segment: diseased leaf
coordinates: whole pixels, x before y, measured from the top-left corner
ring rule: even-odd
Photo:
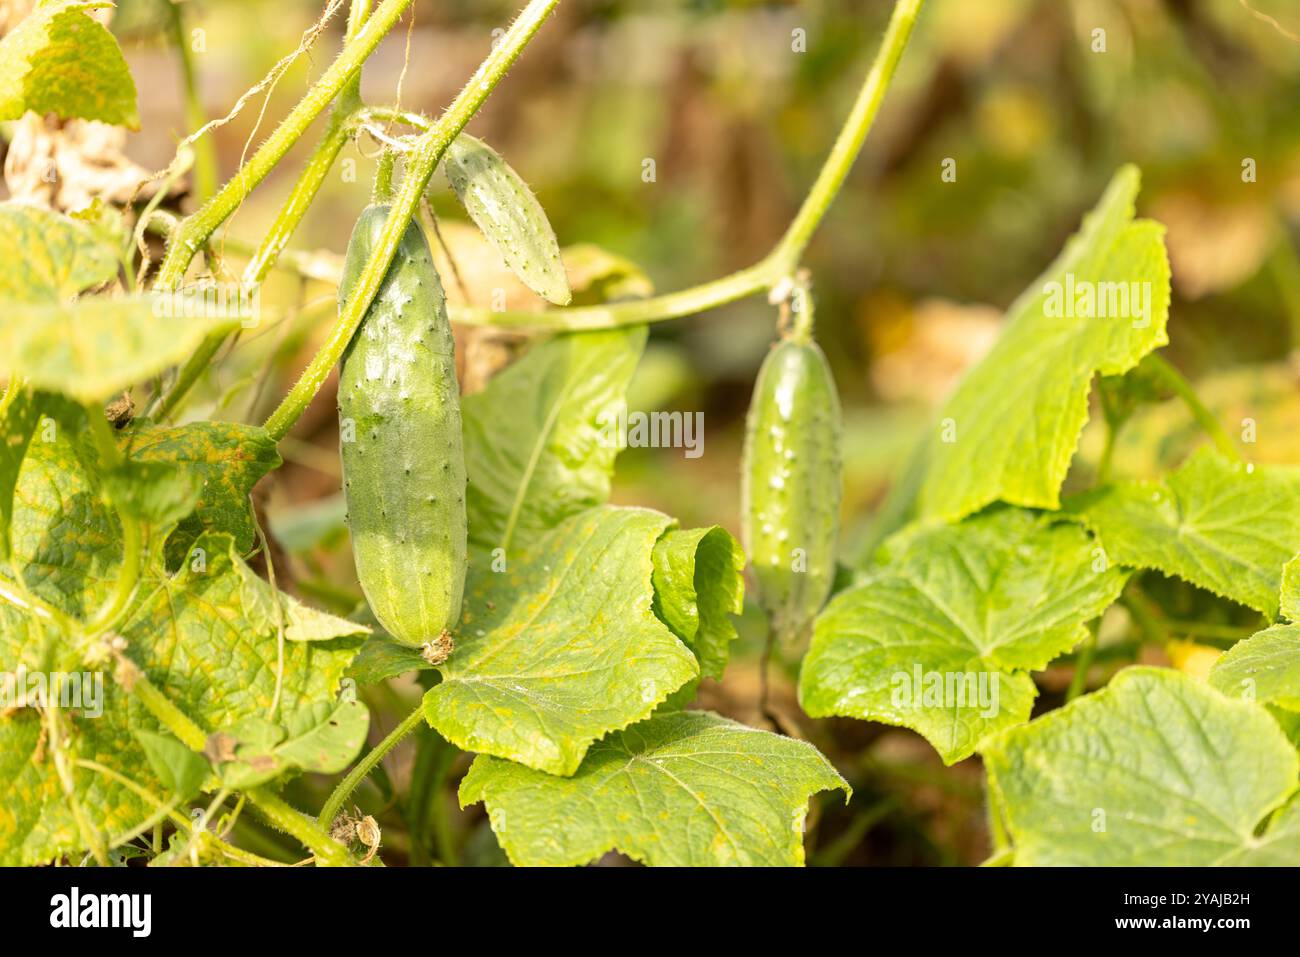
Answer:
[[[1132,667],[1115,676],[1108,687],[1001,736],[984,749],[986,767],[1003,802],[1018,866],[1237,866],[1300,864],[1300,817],[1295,796],[1300,760],[1272,717],[1258,705],[1231,700],[1199,682],[1167,669]],[[1281,810],[1256,836],[1272,811]]]
[[[13,386],[0,403],[3,417],[0,421],[0,561],[6,560],[10,552],[10,532],[14,503],[14,494],[24,457],[40,418],[40,413],[35,396],[26,389],[13,390]]]
[[[0,208],[0,261],[6,264],[0,272],[0,300],[15,303],[53,303],[71,299],[84,290],[111,280],[117,275],[118,263],[114,249],[105,243],[88,224],[46,209],[12,203],[1,203]]]
[[[721,678],[729,657],[730,643],[738,634],[730,617],[743,611],[745,556],[736,540],[719,526],[686,530],[670,530],[656,543],[653,555],[656,614],[695,655],[699,662],[701,677]]]
[[[524,357],[491,380],[484,392],[466,397],[463,404],[464,440],[468,478],[467,502],[470,546],[487,551],[500,547],[510,561],[532,539],[574,513],[606,501],[618,445],[614,424],[646,339],[644,326],[599,332],[560,335],[533,347]]]
[[[439,733],[460,748],[500,756],[554,774],[573,774],[592,742],[648,715],[666,697],[698,674],[696,658],[653,613],[652,550],[670,520],[650,510],[600,507],[570,517],[511,560],[506,571],[498,573],[476,566],[468,584],[455,652],[440,669],[444,680],[424,696],[425,717]]]
[[[292,771],[336,773],[345,769],[360,751],[365,742],[369,724],[369,711],[358,701],[345,699],[336,701],[316,701],[299,708],[277,723],[260,716],[247,718],[219,733],[227,735],[234,750],[234,760],[220,764],[221,782],[229,788],[245,789],[272,780]]]
[[[238,320],[212,317],[156,314],[152,296],[132,296],[120,298],[91,298],[72,303],[2,303],[6,320],[0,327],[0,373],[21,373],[34,387],[59,392],[85,403],[101,401],[189,356],[208,333],[234,327]]]
[[[1300,711],[1300,625],[1276,625],[1237,643],[1216,662],[1209,675],[1210,684],[1228,696],[1272,704],[1294,711]]]
[[[181,801],[187,801],[197,795],[212,769],[204,757],[192,751],[170,733],[133,728],[133,733],[143,750],[151,768],[161,784],[171,796]]]
[[[112,5],[105,2],[48,3],[31,12],[0,40],[0,120],[15,120],[30,110],[41,115],[52,113],[62,118],[81,118],[139,129],[135,86],[119,46],[107,28],[86,15],[84,11]]]
[[[168,576],[157,562],[146,569],[136,593],[141,599],[118,628],[130,657],[181,710],[207,730],[218,731],[268,713],[276,691],[280,657],[276,603],[271,586],[254,575],[235,554],[229,536],[202,536],[183,571]],[[15,525],[15,559],[25,571],[28,585],[65,611],[97,607],[103,593],[114,585],[120,555],[116,548],[100,551],[93,541],[108,528],[98,495],[70,510],[88,521],[81,525],[43,504],[87,496],[96,482],[70,450],[70,438],[51,443],[33,442],[20,479]],[[0,795],[0,865],[40,863],[82,847],[79,832],[58,785],[51,760],[32,739],[36,713],[27,707],[0,719],[0,765],[13,786]],[[134,732],[159,730],[152,717],[115,682],[105,680],[99,718],[73,721],[68,755],[102,762],[156,793],[161,787]],[[283,645],[283,678],[278,683],[282,715],[334,699],[341,677],[361,641],[355,636]],[[72,771],[79,803],[94,810],[98,825],[112,834],[130,829],[154,811],[155,807],[106,776],[78,767]],[[40,623],[0,603],[0,661],[44,668],[46,641]],[[330,621],[335,634],[353,636],[365,628],[306,608],[282,595],[290,638],[298,621],[307,620],[308,630],[323,639]],[[54,642],[54,668],[79,668],[79,652]]]
[[[1087,636],[1084,623],[1096,617],[1117,598],[1128,576],[1124,570],[1099,566],[1094,543],[1082,529],[1014,508],[1002,508],[956,525],[906,533],[886,544],[888,562],[864,575],[863,581],[834,598],[817,620],[812,643],[801,670],[799,693],[804,710],[812,717],[842,715],[909,727],[924,735],[948,765],[973,753],[990,734],[1027,720],[1037,691],[1027,671],[1039,670]]]
[[[460,202],[485,237],[494,245],[504,261],[521,281],[540,296],[557,305],[567,305],[572,297],[556,237],[544,210],[525,182],[489,145],[463,132],[449,144],[443,159],[447,177]]]
[[[108,498],[118,508],[142,522],[160,527],[171,527],[193,510],[200,492],[200,483],[197,476],[172,464],[157,462],[142,462],[129,459],[103,475],[103,485]]]
[[[1096,534],[1111,561],[1128,566],[1155,569],[1261,611],[1272,618],[1278,611],[1283,566],[1300,550],[1300,469],[1278,466],[1248,466],[1231,463],[1210,449],[1202,449],[1164,482],[1138,482],[1106,487],[1078,497],[1069,505]]]
[[[126,445],[132,459],[143,462],[175,464],[196,476],[203,484],[194,513],[183,520],[167,542],[168,567],[177,567],[196,538],[205,531],[226,532],[234,537],[237,550],[246,555],[255,543],[255,532],[249,499],[252,488],[264,475],[279,467],[281,461],[274,440],[261,428],[230,422],[197,422],[173,428],[145,424],[133,430]]]
[[[920,495],[921,513],[956,521],[998,500],[1028,507],[1057,508],[1060,490],[1088,414],[1088,395],[1094,374],[1117,375],[1134,367],[1145,354],[1166,343],[1170,272],[1160,224],[1133,218],[1140,177],[1135,167],[1125,167],[1118,172],[1100,201],[1058,257],[1009,309],[1006,328],[992,350],[967,376],[943,409],[929,449],[929,466]],[[1083,290],[1094,295],[1091,309],[1066,308],[1078,305]]]
[[[496,758],[478,756],[460,785],[461,806],[485,801],[494,832],[513,863],[520,866],[570,866],[584,864],[613,849],[651,866],[796,866],[804,863],[803,828],[809,797],[823,790],[851,790],[826,759],[809,744],[742,725],[712,713],[692,711],[662,714],[617,733],[594,745],[573,777],[556,777]]]

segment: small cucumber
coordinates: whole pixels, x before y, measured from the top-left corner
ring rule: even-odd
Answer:
[[[810,337],[789,336],[774,346],[761,366],[747,417],[742,470],[742,535],[758,587],[758,597],[776,637],[787,643],[803,638],[827,598],[834,579],[841,487],[841,413],[837,392],[823,352]]]
[[[410,222],[387,274],[342,360],[338,394],[344,486],[356,568],[364,593],[377,620],[397,641],[414,646],[435,642],[459,621],[467,556],[466,479],[453,341],[443,290],[420,225]],[[390,208],[374,204],[361,213],[350,240],[339,290],[340,309],[350,294],[383,227]]]
[[[506,264],[525,285],[555,305],[567,305],[572,296],[555,234],[543,209],[523,179],[490,146],[462,132],[450,145],[444,157],[444,166],[447,177],[460,202],[479,229],[495,247]]]

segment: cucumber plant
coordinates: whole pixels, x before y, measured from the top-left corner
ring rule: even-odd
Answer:
[[[575,282],[541,205],[498,153],[462,131],[558,4],[531,0],[438,118],[363,102],[358,73],[412,0],[352,0],[341,51],[233,177],[216,185],[208,131],[198,128],[157,181],[159,201],[63,211],[0,203],[0,379],[0,692],[0,864],[114,863],[122,852],[161,864],[371,864],[387,850],[376,819],[349,810],[370,778],[409,835],[409,862],[455,864],[471,849],[446,823],[452,784],[462,808],[483,805],[492,851],[519,865],[583,865],[614,849],[646,865],[800,865],[812,799],[850,799],[849,780],[812,744],[694,707],[701,681],[725,676],[744,603],[746,552],[723,526],[684,528],[669,514],[608,501],[618,448],[603,440],[602,424],[623,408],[652,323],[697,314],[752,294],[796,305],[757,374],[738,479],[754,596],[773,636],[792,637],[803,711],[912,728],[949,764],[977,756],[984,768],[993,864],[1297,864],[1300,856],[1300,468],[1249,463],[1190,385],[1156,351],[1169,342],[1170,270],[1160,225],[1136,217],[1139,172],[1122,168],[1060,256],[1011,308],[999,340],[937,412],[867,558],[853,562],[839,540],[841,411],[826,357],[815,342],[803,254],[866,139],[923,4],[899,0],[846,123],[788,230],[759,264],[688,290],[609,302]],[[274,268],[337,285],[337,315],[295,383],[261,423],[204,420],[191,395],[241,321],[206,295],[227,275],[216,232],[327,109],[322,136],[261,242],[226,249],[247,259],[242,285],[256,288]],[[329,587],[288,591],[275,542],[314,532],[262,527],[252,487],[276,481],[287,436],[337,369],[343,493],[362,604],[355,608]],[[114,38],[80,1],[45,3],[0,41],[1,120],[39,114],[136,126],[136,89]],[[519,311],[447,303],[418,214],[440,164],[472,220],[523,284],[555,307]],[[1107,453],[1087,481],[1066,487],[1097,380],[1106,402],[1107,448],[1166,392],[1183,402],[1210,442],[1160,480],[1113,481]],[[342,268],[286,247],[346,143],[369,136],[384,144],[373,204],[359,212]],[[1212,654],[1176,655],[1159,595],[1168,577],[1251,624]],[[550,333],[461,402],[452,324]],[[1102,638],[1115,627],[1167,648],[1174,667],[1093,668]],[[1061,288],[1141,290],[1120,312],[1061,311]],[[179,218],[158,208],[197,151],[198,207]],[[403,701],[406,716],[370,747],[370,708],[380,693]],[[381,761],[408,737],[416,743],[411,775],[399,795]],[[1063,707],[1043,709],[1041,673],[1052,666],[1073,674]],[[250,815],[284,835],[247,840]],[[149,262],[147,233],[167,240],[161,263]],[[304,771],[331,779],[328,795],[312,790]],[[64,83],[69,61],[95,83]]]

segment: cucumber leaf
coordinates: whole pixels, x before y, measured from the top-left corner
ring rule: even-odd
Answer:
[[[687,530],[670,530],[656,543],[653,554],[656,614],[695,655],[699,662],[701,677],[721,678],[729,657],[730,643],[738,635],[730,616],[741,614],[743,609],[745,556],[738,542],[722,528],[714,526]]]
[[[1135,482],[1106,487],[1077,497],[1069,506],[1098,537],[1111,561],[1132,567],[1156,569],[1275,617],[1278,612],[1283,567],[1300,549],[1300,468],[1277,466],[1247,466],[1228,461],[1210,449],[1201,449],[1163,482]]]
[[[475,566],[469,579],[455,651],[440,669],[443,681],[427,692],[424,701],[425,718],[439,733],[462,749],[497,755],[552,774],[572,775],[593,742],[650,714],[659,703],[700,673],[695,656],[653,613],[652,549],[671,520],[646,509],[601,507],[576,514],[539,539],[499,573]]]
[[[886,563],[866,574],[861,582],[836,596],[817,619],[811,646],[801,668],[799,695],[804,710],[812,717],[847,716],[909,727],[925,736],[948,765],[974,753],[989,735],[1027,720],[1037,691],[1027,671],[1039,670],[1087,636],[1084,623],[1100,615],[1118,596],[1128,576],[1124,570],[1099,564],[1096,546],[1084,530],[1018,509],[1002,508],[958,524],[901,533],[885,545]]]
[[[145,295],[116,298],[89,298],[73,303],[5,304],[5,322],[0,328],[0,373],[20,373],[35,387],[64,394],[84,403],[98,402],[156,374],[187,357],[209,333],[234,327],[238,319],[208,316],[176,316],[155,308],[156,298]]]
[[[83,11],[111,6],[108,2],[55,3],[40,5],[0,40],[0,120],[16,120],[29,110],[42,115],[52,113],[61,118],[84,118],[139,130],[135,85],[117,42],[109,30]]]
[[[1277,625],[1264,630],[1246,640],[1238,642],[1216,661],[1210,672],[1209,683],[1229,697],[1241,697],[1261,703],[1268,703],[1294,711],[1300,711],[1300,625]]]
[[[279,467],[281,460],[274,441],[262,428],[228,422],[197,422],[173,428],[147,424],[133,430],[127,445],[131,459],[144,462],[173,464],[198,477],[202,484],[194,514],[185,516],[167,542],[167,554],[169,567],[177,567],[196,538],[206,531],[226,532],[234,537],[237,550],[246,555],[255,543],[255,531],[249,496],[254,485],[266,474]]]
[[[1290,621],[1300,621],[1300,556],[1296,556],[1284,567],[1280,603],[1280,613]]]
[[[1117,173],[1098,204],[1058,257],[1009,309],[1006,328],[989,354],[968,374],[943,409],[928,451],[929,466],[920,494],[920,514],[956,521],[997,500],[1027,507],[1058,508],[1059,492],[1088,416],[1088,396],[1093,375],[1118,375],[1136,366],[1144,355],[1167,342],[1166,327],[1170,295],[1170,269],[1159,223],[1133,219],[1140,178],[1136,167],[1124,167]],[[1093,292],[1092,308],[1076,309],[1081,289]],[[1137,305],[1128,293],[1136,288]]]
[[[614,734],[593,746],[572,778],[556,777],[496,758],[479,755],[459,787],[461,806],[485,801],[493,830],[512,863],[521,866],[570,866],[584,864],[613,849],[651,866],[801,865],[804,859],[803,828],[809,798],[819,791],[841,789],[849,796],[850,786],[810,744],[742,725],[708,712],[684,711],[659,715]]]
[[[1300,862],[1300,804],[1295,797],[1300,759],[1273,718],[1259,705],[1230,699],[1199,682],[1168,669],[1133,667],[1120,672],[1108,687],[1003,735],[983,750],[992,785],[1002,800],[1018,866],[1119,866],[1294,865]]]
[[[88,224],[46,209],[13,203],[1,203],[0,208],[0,260],[6,264],[0,274],[0,301],[31,303],[52,303],[71,299],[85,289],[104,283],[116,277],[119,266],[115,251]]]
[[[488,551],[499,547],[507,557],[572,514],[607,501],[618,445],[605,425],[618,413],[645,343],[646,329],[641,326],[600,332],[561,335],[534,346],[518,361],[494,377],[483,392],[466,397],[463,403],[464,447],[468,477],[467,504],[470,546]]]

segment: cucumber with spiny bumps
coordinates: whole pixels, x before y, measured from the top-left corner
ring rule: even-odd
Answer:
[[[458,199],[478,228],[497,250],[508,267],[531,290],[556,305],[568,305],[572,295],[557,239],[544,210],[524,180],[486,143],[462,132],[448,147],[443,162],[446,176]]]
[[[787,643],[804,637],[828,596],[834,580],[841,488],[841,412],[835,385],[824,354],[807,332],[788,333],[771,349],[760,369],[747,417],[742,469],[742,535],[757,584],[758,600],[776,637]]]
[[[397,641],[414,646],[446,647],[446,635],[459,618],[465,578],[467,549],[466,480],[453,339],[442,286],[421,227],[413,220],[407,227],[389,269],[342,359],[338,393],[345,498],[358,578],[376,619]],[[345,303],[381,233],[390,208],[372,204],[360,215],[350,239],[339,289],[340,308]]]

